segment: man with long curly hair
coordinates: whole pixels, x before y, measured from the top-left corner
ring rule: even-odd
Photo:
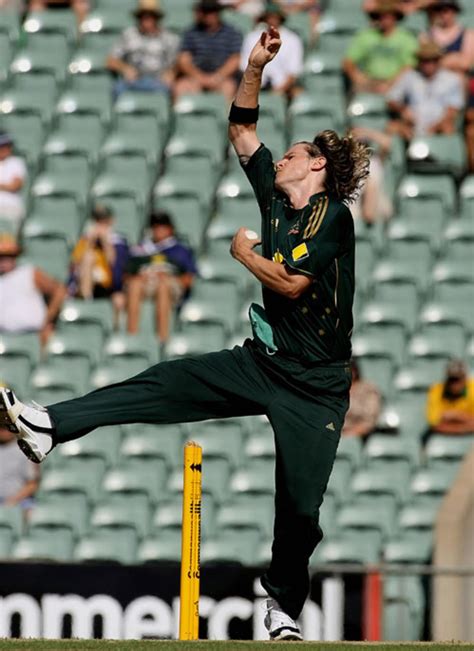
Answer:
[[[258,101],[263,67],[273,59],[280,47],[279,31],[270,28],[253,48],[229,116],[229,136],[255,192],[262,216],[262,256],[255,251],[259,236],[241,227],[232,241],[231,254],[263,284],[263,307],[253,304],[249,312],[254,336],[235,348],[192,358],[163,362],[126,381],[105,387],[78,399],[55,404],[43,410],[20,402],[11,390],[2,390],[0,420],[15,431],[20,447],[32,460],[40,462],[56,445],[83,435],[101,426],[135,422],[164,424],[266,413],[274,429],[276,452],[276,489],[274,539],[271,564],[261,581],[269,595],[265,623],[271,639],[302,639],[297,622],[309,589],[308,561],[323,535],[319,525],[319,510],[332,468],[349,400],[352,315],[354,284],[354,233],[352,217],[346,205],[355,198],[368,170],[368,154],[365,145],[327,130],[317,135],[312,142],[296,142],[276,164],[257,136]]]

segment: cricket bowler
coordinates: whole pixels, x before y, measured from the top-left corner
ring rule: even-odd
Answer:
[[[129,379],[97,390],[79,398],[44,407],[22,403],[10,389],[0,390],[0,422],[16,434],[20,448],[32,460],[39,464],[56,445],[81,437],[100,427],[133,423],[170,424],[220,418],[267,414],[274,431],[276,454],[274,541],[270,566],[260,580],[268,595],[265,622],[271,640],[302,640],[297,621],[309,590],[308,560],[322,537],[318,513],[333,465],[349,399],[355,240],[353,220],[347,204],[355,199],[368,173],[369,155],[365,145],[331,131],[322,131],[311,141],[294,143],[276,164],[269,150],[257,139],[258,101],[263,68],[277,55],[281,43],[278,31],[270,28],[254,47],[229,114],[229,136],[257,198],[262,217],[260,238],[240,227],[232,241],[230,254],[262,283],[263,307],[253,303],[249,313],[254,337],[229,350],[160,363]],[[255,245],[262,242],[262,256],[255,251]]]

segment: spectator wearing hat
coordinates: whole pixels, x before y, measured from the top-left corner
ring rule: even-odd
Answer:
[[[458,0],[431,0],[426,9],[429,23],[429,30],[420,37],[421,42],[433,41],[439,46],[443,54],[441,62],[442,67],[463,74],[469,72],[474,66],[474,29],[464,27],[458,20],[462,8]]]
[[[124,270],[128,259],[128,245],[126,239],[117,233],[114,229],[114,216],[112,210],[107,206],[99,204],[93,208],[91,216],[91,223],[77,243],[72,253],[70,276],[68,284],[68,291],[70,295],[86,299],[111,297],[117,319],[120,312],[124,307],[125,302],[122,290]]]
[[[114,88],[115,97],[127,90],[132,91],[169,92],[175,73],[174,67],[179,46],[179,37],[163,28],[159,23],[164,15],[159,7],[156,0],[140,0],[138,7],[133,13],[136,19],[137,24],[124,30],[119,40],[113,48],[107,60],[107,68],[120,76]]]
[[[33,332],[39,332],[40,342],[44,345],[54,329],[54,324],[59,313],[66,294],[66,287],[40,269],[30,264],[18,264],[18,260],[21,250],[15,238],[8,234],[0,234],[0,332],[12,333]]]
[[[352,382],[350,392],[350,407],[346,414],[342,434],[346,436],[357,436],[365,439],[375,430],[381,410],[381,395],[376,385],[362,378],[359,365],[356,359],[352,359],[351,364]]]
[[[220,13],[223,7],[217,0],[200,0],[195,6],[195,24],[185,32],[183,38],[178,59],[178,72],[180,76],[176,81],[174,88],[175,98],[187,93],[195,93],[205,91],[221,92],[230,103],[235,94],[240,61],[240,52],[242,44],[242,35],[233,27],[222,21]]]
[[[456,434],[460,435],[474,433],[474,377],[468,377],[467,365],[460,359],[451,359],[447,365],[445,378],[443,382],[434,384],[429,388],[426,410],[427,419],[431,433],[451,435]]]
[[[294,96],[297,91],[297,80],[303,69],[303,61],[304,51],[302,41],[296,33],[286,28],[283,24],[286,18],[285,13],[277,3],[269,3],[264,12],[256,19],[256,29],[245,36],[241,53],[241,71],[245,70],[250,53],[264,30],[273,27],[279,31],[282,41],[280,56],[274,59],[264,68],[262,80],[262,88],[290,97]]]
[[[354,91],[362,91],[378,93],[386,93],[398,77],[407,69],[415,64],[415,55],[417,48],[417,42],[412,33],[399,25],[404,16],[396,0],[379,0],[375,7],[368,15],[372,22],[371,26],[358,32],[351,43],[343,63],[343,69],[348,77]]]
[[[463,85],[459,75],[441,67],[442,52],[437,44],[433,42],[426,42],[420,46],[417,55],[418,65],[416,70],[406,71],[394,85],[387,96],[389,110],[399,116],[389,124],[389,131],[394,134],[399,134],[408,141],[415,135],[440,134],[451,134],[455,132],[457,118],[465,103]]]
[[[180,306],[190,292],[197,270],[192,250],[177,239],[174,225],[169,215],[164,212],[157,212],[150,216],[151,237],[144,240],[141,245],[133,249],[128,268],[130,275],[127,286],[128,333],[138,333],[140,318],[140,307],[143,300],[147,298],[154,300],[156,308],[156,328],[159,339],[163,343],[168,339],[171,314],[174,306]]]
[[[13,154],[13,149],[14,143],[12,138],[7,132],[0,132],[0,220],[4,220],[9,223],[11,227],[9,230],[18,231],[25,212],[24,202],[21,193],[23,187],[26,180],[27,174],[26,166],[23,159]]]

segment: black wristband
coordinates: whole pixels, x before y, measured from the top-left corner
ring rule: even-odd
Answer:
[[[237,124],[252,124],[258,122],[259,112],[259,105],[255,108],[245,108],[236,106],[233,102],[230,109],[229,118],[229,122]]]

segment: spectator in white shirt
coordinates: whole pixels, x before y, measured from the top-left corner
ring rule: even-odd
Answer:
[[[414,135],[447,134],[455,133],[459,114],[464,107],[465,102],[463,85],[460,76],[455,73],[441,67],[442,51],[435,42],[426,42],[421,45],[417,54],[418,65],[416,70],[408,70],[397,80],[388,93],[387,97],[389,109],[399,116],[389,124],[389,131],[410,140]]]
[[[6,220],[11,222],[12,230],[17,231],[24,216],[24,203],[21,192],[27,176],[26,166],[23,160],[19,157],[13,155],[13,140],[9,134],[5,132],[0,132],[0,220]]]
[[[263,71],[262,88],[271,90],[277,93],[291,97],[298,92],[297,80],[303,69],[303,45],[299,35],[283,26],[286,16],[281,7],[273,3],[269,3],[264,12],[257,20],[256,29],[245,36],[241,52],[241,70],[245,69],[251,51],[262,32],[273,26],[280,31],[282,43],[279,56],[269,63]]]

